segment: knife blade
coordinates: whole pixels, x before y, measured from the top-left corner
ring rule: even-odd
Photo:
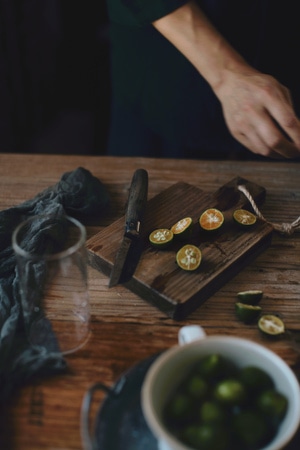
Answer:
[[[120,246],[117,251],[113,268],[110,276],[109,287],[114,286],[119,283],[123,283],[129,280],[132,276],[138,263],[141,254],[142,248],[140,237],[140,227],[147,201],[148,187],[148,174],[146,170],[142,169],[137,169],[133,175],[129,191],[127,206],[125,216],[125,227],[122,241]]]

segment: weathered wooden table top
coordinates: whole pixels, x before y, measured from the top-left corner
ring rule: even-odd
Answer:
[[[299,367],[299,354],[287,336],[274,340],[269,340],[260,333],[255,324],[246,325],[237,320],[234,310],[237,292],[250,289],[261,289],[264,294],[260,304],[265,312],[280,314],[289,329],[300,330],[300,233],[296,232],[290,236],[284,236],[274,231],[270,246],[183,321],[175,321],[155,307],[121,285],[109,289],[107,276],[89,266],[89,283],[92,318],[90,339],[84,347],[76,353],[66,357],[69,367],[68,374],[36,380],[16,392],[10,403],[1,407],[0,448],[4,450],[78,450],[83,448],[80,433],[80,410],[84,394],[94,383],[99,382],[111,387],[124,372],[137,363],[177,343],[177,334],[180,327],[186,324],[201,324],[208,335],[219,334],[249,338],[272,349],[297,371]],[[194,185],[204,191],[213,192],[238,175],[266,188],[266,198],[260,209],[265,218],[272,223],[293,222],[300,214],[300,164],[292,162],[208,161],[168,160],[140,158],[121,158],[85,156],[34,155],[0,154],[0,210],[6,209],[33,197],[47,187],[55,184],[64,172],[71,171],[80,166],[89,170],[105,184],[111,199],[111,209],[100,219],[95,219],[86,224],[89,238],[122,216],[128,195],[128,190],[133,173],[138,168],[147,169],[149,177],[149,199],[175,183],[180,181]],[[104,394],[96,394],[91,410],[91,418],[95,417]],[[287,448],[299,448],[299,435]]]

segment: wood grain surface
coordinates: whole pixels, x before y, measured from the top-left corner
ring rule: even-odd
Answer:
[[[141,225],[141,257],[133,277],[127,282],[125,286],[159,308],[165,313],[176,320],[181,320],[185,318],[267,247],[271,243],[272,226],[260,220],[249,231],[237,226],[232,217],[233,210],[250,206],[246,197],[238,191],[238,186],[243,184],[257,204],[261,204],[265,196],[265,189],[246,180],[237,177],[219,188],[215,193],[209,193],[189,184],[180,182],[175,184],[158,194],[148,202],[143,223]],[[87,246],[90,264],[109,276],[124,232],[125,216],[87,240]],[[186,242],[173,242],[169,249],[162,251],[151,246],[148,237],[152,230],[159,228],[171,228],[178,220],[190,216],[194,222],[193,233]],[[194,272],[188,272],[181,269],[176,263],[175,254],[183,244],[187,242],[197,246],[202,251],[202,260],[200,268]],[[223,213],[225,220],[221,229],[217,232],[201,232],[198,221],[201,214],[208,208],[217,208]]]
[[[111,387],[124,372],[140,361],[175,344],[179,328],[186,324],[201,324],[209,335],[220,334],[247,338],[260,343],[275,351],[299,374],[299,351],[288,333],[280,339],[270,341],[258,331],[256,324],[246,325],[237,320],[234,310],[237,292],[248,289],[261,289],[264,293],[261,303],[263,311],[279,314],[285,321],[288,329],[300,333],[300,285],[299,280],[300,258],[300,239],[298,231],[290,236],[283,236],[276,232],[272,236],[271,244],[260,255],[224,285],[183,321],[178,322],[122,285],[109,289],[107,275],[89,266],[89,287],[92,316],[91,327],[91,336],[84,348],[67,357],[68,373],[55,377],[46,377],[30,381],[15,393],[9,403],[1,406],[0,437],[0,448],[4,450],[82,450],[80,427],[80,413],[82,400],[86,392],[94,383],[99,382]],[[293,222],[300,214],[299,164],[286,162],[214,161],[198,161],[144,158],[120,158],[84,156],[0,154],[0,208],[5,209],[31,198],[44,189],[56,183],[63,173],[81,166],[89,170],[105,184],[111,199],[111,207],[100,218],[95,216],[85,223],[89,239],[124,216],[124,209],[133,172],[140,167],[146,169],[149,175],[149,200],[178,182],[186,183],[211,194],[236,177],[242,177],[266,189],[266,198],[260,209],[266,219],[272,223]],[[91,409],[91,426],[104,394],[97,393]],[[287,449],[299,449],[300,439],[299,432]]]

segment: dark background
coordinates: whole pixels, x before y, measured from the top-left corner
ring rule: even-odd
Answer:
[[[108,19],[105,0],[0,0],[0,152],[62,153],[79,154],[104,154],[105,150],[109,120],[110,88]]]

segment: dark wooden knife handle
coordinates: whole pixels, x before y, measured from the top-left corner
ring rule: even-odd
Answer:
[[[137,169],[134,174],[132,180],[129,192],[128,201],[126,212],[125,235],[132,237],[139,235],[140,223],[144,213],[145,207],[147,202],[148,186],[148,174],[146,170],[142,169]]]

